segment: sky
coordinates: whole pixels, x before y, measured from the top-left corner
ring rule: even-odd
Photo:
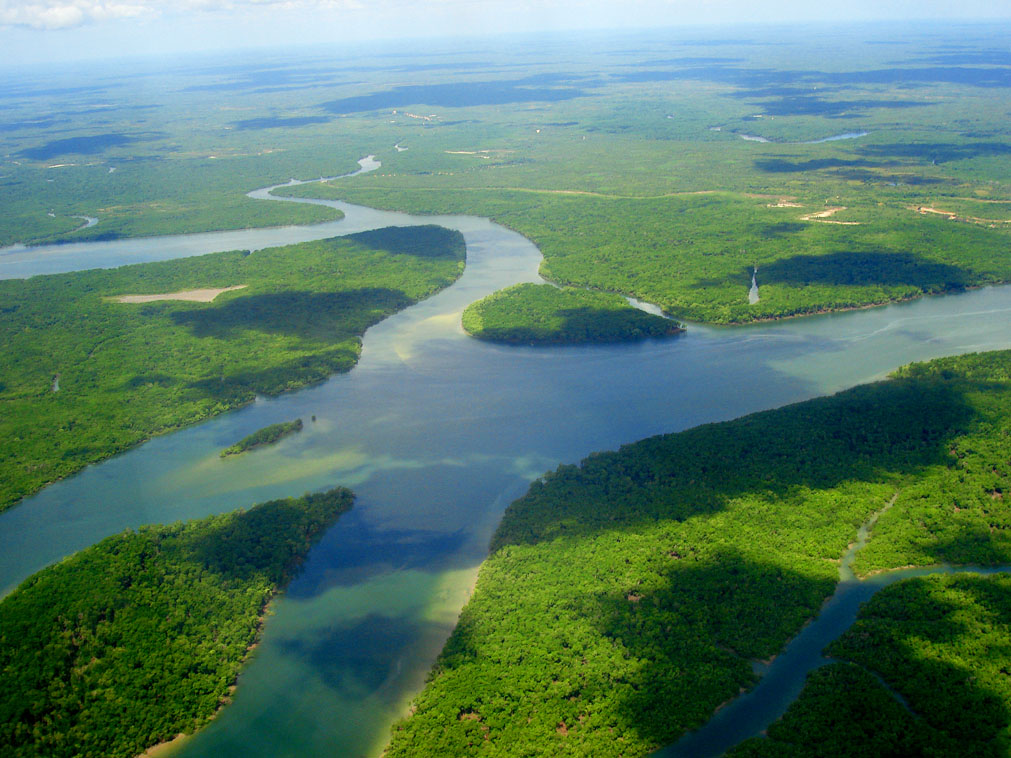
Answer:
[[[751,23],[925,20],[1011,20],[1011,1],[998,0],[849,0],[832,4],[803,0],[0,0],[0,65],[152,54],[177,54],[195,51],[404,38],[472,36],[490,33]]]

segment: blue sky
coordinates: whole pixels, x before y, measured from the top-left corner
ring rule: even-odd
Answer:
[[[348,39],[369,40],[549,30],[750,23],[930,19],[974,20],[985,19],[1011,20],[1011,2],[1000,0],[850,0],[833,3],[817,3],[807,0],[489,0],[0,0],[0,44],[5,64],[111,57],[121,54],[165,53],[289,44],[340,43]]]

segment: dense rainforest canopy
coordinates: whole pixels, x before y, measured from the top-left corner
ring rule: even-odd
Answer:
[[[131,758],[153,745],[204,725],[224,702],[257,635],[267,603],[286,584],[309,549],[335,519],[351,507],[353,496],[347,489],[267,502],[242,511],[169,526],[151,526],[110,537],[30,577],[0,603],[0,751],[5,756],[49,758],[88,756]]]
[[[519,344],[564,344],[629,341],[668,336],[683,330],[678,323],[634,308],[623,298],[617,294],[524,283],[504,289],[468,306],[462,317],[463,328],[472,336],[492,341]]]
[[[473,594],[411,715],[395,727],[389,755],[645,755],[706,721],[716,707],[756,681],[751,662],[775,655],[832,593],[838,580],[838,563],[861,523],[895,497],[895,505],[881,516],[855,565],[860,572],[909,564],[1011,562],[1011,517],[1001,500],[1011,469],[1011,352],[962,356],[908,367],[889,380],[767,412],[645,440],[562,467],[538,481],[506,511]],[[939,688],[928,695],[957,709],[963,690]],[[988,690],[980,671],[979,688],[1008,707],[1005,690]],[[883,652],[875,664],[883,677],[896,670]],[[922,688],[925,680],[907,666],[908,690]],[[1000,626],[987,646],[1009,638]]]

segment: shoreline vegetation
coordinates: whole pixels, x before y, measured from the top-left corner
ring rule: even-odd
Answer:
[[[221,451],[219,456],[223,458],[244,453],[257,448],[275,444],[284,438],[302,431],[303,427],[302,418],[292,421],[273,424],[260,429]]]
[[[825,219],[798,220],[793,207],[772,206],[746,193],[713,193],[637,199],[549,195],[532,200],[528,192],[508,187],[497,190],[414,187],[410,177],[385,175],[364,177],[338,185],[323,183],[278,189],[281,196],[346,200],[374,207],[421,214],[463,213],[486,217],[527,237],[544,253],[540,274],[555,285],[618,293],[656,304],[675,318],[707,324],[742,324],[870,307],[1011,281],[1011,235],[1007,229],[953,224],[946,217],[909,214],[905,207],[848,202],[847,215],[860,220],[846,225],[819,223]],[[755,265],[760,272],[761,301],[750,305],[748,295]],[[727,219],[734,219],[734,233],[728,232]]]
[[[837,586],[839,562],[862,524],[879,512],[869,540],[856,555],[853,569],[862,577],[884,568],[946,564],[993,566],[1011,563],[1011,515],[996,506],[1010,472],[1004,440],[1011,424],[1011,351],[944,358],[899,369],[889,380],[734,420],[643,440],[549,472],[506,510],[475,588],[410,715],[394,727],[387,756],[556,754],[644,756],[708,721],[715,709],[755,683],[754,662],[771,659],[816,614]],[[914,703],[924,680],[893,681],[900,664],[878,673]],[[932,675],[966,679],[951,652],[934,659]],[[1011,708],[1011,692],[991,689],[981,678],[973,696]],[[933,689],[930,697],[948,703],[945,719],[956,718],[961,690]],[[919,632],[892,625],[887,632],[899,650]],[[1011,625],[995,630],[991,646],[1011,641]],[[870,661],[877,647],[861,647]]]
[[[268,604],[287,586],[310,549],[339,516],[352,507],[353,494],[345,488],[258,504],[249,509],[168,526],[154,525],[112,536],[31,576],[0,603],[0,668],[5,686],[0,694],[0,743],[11,758],[68,758],[79,754],[130,758],[203,727],[227,703],[240,671],[259,639]]]
[[[904,580],[880,591],[862,607],[855,624],[823,652],[834,662],[809,674],[803,690],[781,719],[769,727],[767,736],[749,739],[727,754],[736,758],[769,758],[786,754],[803,758],[820,756],[893,755],[922,758],[952,755],[1006,756],[1011,737],[1008,714],[1011,703],[1011,689],[1005,672],[1007,643],[1011,636],[1011,578],[1005,574],[928,575]]]
[[[247,253],[242,251],[0,282],[0,511],[44,486],[158,435],[245,405],[260,395],[272,396],[325,380],[332,374],[349,371],[357,362],[366,328],[452,284],[463,272],[466,252],[462,234],[440,227],[396,227]],[[142,303],[116,303],[119,293],[160,295],[196,289],[223,290],[242,281],[244,288],[220,293],[210,302],[164,300]]]
[[[545,344],[549,345],[632,341],[670,336],[685,331],[678,322],[648,313],[633,307],[620,295],[573,288],[558,288],[548,284],[522,283],[496,292],[468,306],[462,315],[462,326],[467,333],[479,339],[510,344]]]

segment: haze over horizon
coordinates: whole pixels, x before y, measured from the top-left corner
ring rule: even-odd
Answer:
[[[738,0],[633,0],[624,4],[599,0],[520,0],[511,3],[504,0],[423,0],[411,3],[399,0],[217,0],[0,0],[0,42],[7,66],[141,55],[169,55],[263,47],[486,35],[490,34],[618,29],[627,30],[686,26],[706,27],[745,24],[877,22],[886,23],[941,20],[949,22],[1011,21],[1011,5],[1001,7],[986,0],[966,0],[956,5],[938,0],[855,0],[844,5],[818,6],[799,0],[774,0],[760,4]]]

